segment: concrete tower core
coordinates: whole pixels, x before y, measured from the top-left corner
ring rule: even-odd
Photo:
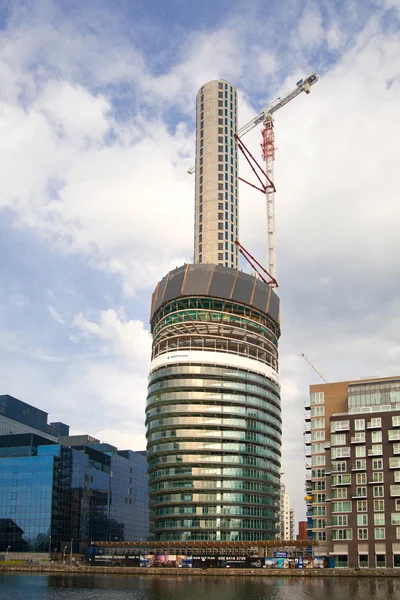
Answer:
[[[188,264],[170,271],[157,285],[152,297],[150,321],[153,339],[146,412],[148,467],[150,482],[150,536],[157,541],[258,541],[275,539],[278,527],[281,456],[281,407],[278,368],[278,340],[280,336],[280,318],[279,299],[272,288],[254,276],[239,271],[237,249],[234,243],[238,236],[237,147],[234,135],[237,129],[237,104],[235,88],[225,81],[214,81],[203,85],[197,96],[195,250],[195,264]]]
[[[217,264],[232,268],[239,268],[238,250],[234,243],[238,236],[238,169],[237,144],[234,136],[237,131],[237,92],[235,87],[223,80],[207,82],[198,92],[196,106],[196,162],[195,203],[195,246],[194,251],[195,263],[206,263]]]

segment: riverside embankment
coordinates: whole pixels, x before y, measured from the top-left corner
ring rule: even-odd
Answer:
[[[15,573],[27,573],[78,574],[105,574],[110,575],[114,574],[138,576],[149,575],[177,577],[195,576],[204,577],[290,577],[298,577],[302,578],[313,577],[375,577],[400,577],[400,570],[396,569],[272,569],[219,569],[215,568],[205,569],[157,568],[125,567],[78,566],[60,565],[8,565],[2,564],[0,568],[0,572]]]

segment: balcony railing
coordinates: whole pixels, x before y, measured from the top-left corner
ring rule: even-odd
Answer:
[[[359,438],[358,436],[351,437],[351,444],[361,444],[365,443],[365,434],[363,438]]]

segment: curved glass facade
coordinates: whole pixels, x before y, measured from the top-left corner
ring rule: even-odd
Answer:
[[[161,305],[152,318],[153,351],[146,410],[147,440],[151,519],[151,540],[255,541],[275,538],[278,519],[281,457],[281,412],[280,389],[277,383],[279,324],[266,313],[246,304],[210,297],[178,297]]]

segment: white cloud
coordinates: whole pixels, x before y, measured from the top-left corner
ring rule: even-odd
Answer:
[[[53,320],[58,323],[64,325],[65,323],[65,321],[63,317],[52,305],[48,306],[48,311]]]
[[[136,38],[121,34],[118,16],[90,13],[91,34],[82,20],[60,17],[55,6],[45,20],[41,11],[16,11],[7,30],[0,35],[2,88],[0,96],[0,209],[13,210],[13,224],[38,235],[53,253],[76,255],[93,268],[118,276],[127,296],[149,291],[169,269],[192,259],[193,179],[185,174],[194,159],[192,124],[176,124],[176,114],[193,116],[195,92],[205,80],[223,76],[239,86],[241,125],[255,115],[259,109],[315,69],[321,69],[321,79],[309,96],[303,94],[276,114],[276,154],[278,277],[281,285],[283,332],[280,349],[284,422],[284,476],[300,518],[303,507],[303,460],[302,455],[303,401],[317,377],[297,354],[305,350],[330,380],[396,372],[399,353],[399,290],[397,274],[399,203],[400,192],[397,174],[399,127],[398,111],[400,50],[399,37],[379,19],[385,7],[397,8],[398,2],[388,0],[362,22],[362,9],[349,4],[342,17],[331,10],[327,19],[320,17],[331,3],[291,3],[287,12],[277,10],[273,20],[249,10],[246,19],[234,12],[214,30],[193,31],[177,40],[175,62],[152,74],[150,62],[136,46]],[[31,402],[47,396],[52,419],[70,420],[74,431],[87,432],[119,446],[143,447],[143,427],[150,340],[140,303],[117,309],[123,298],[100,311],[84,304],[70,326],[56,329],[76,341],[56,373],[57,353],[34,347],[35,365],[18,360],[33,347],[5,332],[1,344],[8,360],[14,356],[14,370],[7,367],[2,380]],[[241,242],[263,262],[265,254],[265,212],[263,196],[241,186]],[[52,295],[48,312],[59,325],[70,320]],[[260,133],[256,129],[244,140],[258,157]],[[326,49],[336,52],[338,64],[330,65]],[[46,364],[46,371],[39,371],[39,360]]]

